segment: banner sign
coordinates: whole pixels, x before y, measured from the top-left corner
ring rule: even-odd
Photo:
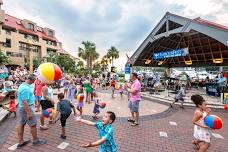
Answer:
[[[125,69],[125,74],[130,74],[131,70],[131,67],[130,66],[126,66]]]
[[[153,55],[153,59],[156,60],[167,58],[175,57],[184,56],[188,55],[189,53],[189,52],[188,48],[180,48],[180,49],[168,51],[155,53]]]

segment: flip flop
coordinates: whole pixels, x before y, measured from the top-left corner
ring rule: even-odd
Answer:
[[[129,122],[133,122],[134,124],[135,121],[131,119],[126,120]]]
[[[23,147],[31,142],[31,140],[26,140],[28,141],[24,141],[22,144],[18,144],[17,146],[17,149],[19,149]]]

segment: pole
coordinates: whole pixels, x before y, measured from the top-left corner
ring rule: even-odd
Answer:
[[[30,73],[33,73],[33,53],[31,45],[29,48],[29,59],[30,63],[29,66],[30,64],[29,69]]]

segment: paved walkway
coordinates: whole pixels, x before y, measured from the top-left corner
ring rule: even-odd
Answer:
[[[194,152],[193,146],[191,143],[193,132],[193,126],[191,122],[193,115],[194,109],[179,109],[176,105],[174,109],[168,109],[163,112],[155,114],[151,114],[140,117],[140,126],[132,127],[127,121],[127,117],[118,117],[116,121],[113,125],[114,129],[115,138],[118,145],[118,151],[121,152]],[[66,129],[67,135],[67,139],[63,140],[59,138],[61,128],[58,121],[58,123],[50,126],[49,130],[45,131],[38,131],[39,137],[45,138],[48,142],[48,144],[40,147],[35,147],[30,144],[22,149],[15,151],[31,152],[40,151],[45,152],[56,151],[63,151],[60,149],[65,147],[64,151],[94,152],[99,151],[97,147],[86,149],[81,147],[81,145],[89,141],[93,141],[99,139],[98,131],[93,127],[88,126],[75,122],[72,115],[68,120]],[[223,119],[224,127],[220,130],[213,131],[211,146],[208,152],[224,152],[228,151],[228,112],[222,111],[212,112]],[[9,149],[14,149],[13,145],[17,144],[17,133],[16,128],[12,125],[16,125],[14,120],[10,128],[4,128],[10,132],[4,142],[0,150],[2,152],[12,151]],[[104,94],[104,101],[110,101],[105,110],[117,101],[111,101],[107,94]],[[26,139],[31,138],[30,132],[27,126],[25,136]],[[145,104],[145,108],[142,103],[141,110],[152,108]],[[90,119],[92,118],[88,115],[83,118]],[[120,105],[120,107],[125,107],[125,111],[128,111],[128,108]],[[113,106],[113,111],[116,110],[116,106]],[[2,131],[1,125],[0,127],[0,131]],[[158,110],[159,108],[154,109]]]

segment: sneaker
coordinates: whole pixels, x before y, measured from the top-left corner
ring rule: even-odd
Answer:
[[[65,139],[66,139],[66,136],[61,134],[60,138]]]
[[[32,145],[37,146],[42,145],[47,143],[47,141],[46,140],[38,139],[32,143],[34,144]]]
[[[45,125],[42,125],[44,126],[40,125],[40,129],[43,130],[47,130],[49,128]]]
[[[30,143],[30,140],[26,140],[28,141],[24,141],[22,144],[18,144],[17,146],[17,149],[19,149],[25,146]]]

